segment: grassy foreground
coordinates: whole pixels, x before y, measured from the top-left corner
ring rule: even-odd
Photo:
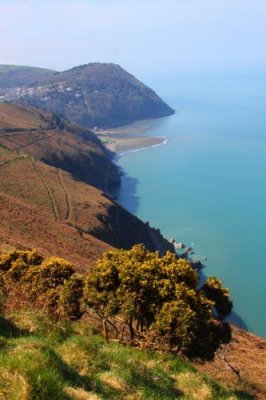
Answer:
[[[10,315],[8,320],[1,317],[0,322],[0,399],[33,400],[41,399],[54,400],[63,400],[132,399],[196,399],[200,400],[215,399],[246,399],[250,397],[222,386],[203,374],[198,372],[186,362],[177,357],[160,354],[150,351],[139,350],[135,348],[123,346],[117,343],[107,343],[83,321],[72,323],[54,323],[39,312],[33,311],[25,311]]]

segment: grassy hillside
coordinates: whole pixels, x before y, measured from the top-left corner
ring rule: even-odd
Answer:
[[[16,68],[0,73],[0,94],[5,100],[16,101],[30,106],[39,107],[65,117],[71,121],[85,127],[107,127],[123,125],[139,120],[160,117],[170,115],[174,112],[157,94],[119,66],[114,64],[91,63],[62,72],[53,72],[23,68]]]
[[[39,312],[33,311],[25,311],[11,314],[8,320],[1,317],[0,334],[0,398],[14,400],[68,400],[129,399],[133,400],[150,399],[166,400],[171,399],[190,400],[222,400],[251,399],[254,398],[236,390],[231,390],[200,373],[187,362],[177,357],[164,355],[121,345],[115,342],[107,343],[97,334],[97,330],[89,327],[86,321],[73,323],[53,322]]]

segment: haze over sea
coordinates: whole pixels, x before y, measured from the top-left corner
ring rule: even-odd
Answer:
[[[250,75],[239,76],[181,76],[169,85],[165,84],[157,85],[157,91],[176,111],[175,115],[162,119],[135,124],[136,132],[146,126],[148,135],[167,137],[167,144],[124,154],[119,159],[119,163],[125,173],[118,199],[124,206],[142,219],[150,222],[152,226],[159,227],[166,238],[174,237],[178,241],[194,245],[195,257],[201,259],[208,257],[203,274],[219,276],[230,290],[234,304],[234,316],[242,325],[259,335],[266,337],[266,179],[266,76]]]

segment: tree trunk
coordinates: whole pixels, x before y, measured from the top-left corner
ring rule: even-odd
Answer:
[[[133,340],[135,336],[135,333],[133,327],[133,318],[130,318],[129,322],[128,326],[129,325],[130,336],[131,340]]]
[[[104,337],[107,342],[109,341],[108,334],[106,319],[105,318],[102,320],[102,324]]]

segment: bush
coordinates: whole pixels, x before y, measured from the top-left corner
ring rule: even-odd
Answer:
[[[0,254],[0,272],[10,271],[10,277],[14,277],[14,279],[20,278],[26,270],[28,268],[31,266],[36,266],[40,265],[43,259],[37,254],[36,250],[26,251],[15,251],[17,250],[6,253]]]
[[[55,315],[61,315],[66,318],[77,319],[82,315],[81,308],[81,303],[83,283],[81,277],[75,276],[75,269],[73,265],[64,259],[53,257],[44,259],[34,250],[30,251],[14,251],[0,255],[0,282],[1,296],[2,300],[0,305],[3,309],[5,303],[9,303],[9,308],[15,308],[21,305],[34,302],[35,306],[40,306]]]
[[[82,308],[83,290],[84,283],[82,277],[74,273],[69,280],[65,281],[61,291],[59,300],[59,304],[62,308],[62,314],[65,318],[73,320],[80,319],[83,314]]]
[[[220,312],[225,298],[229,292],[220,285],[215,292],[215,296],[207,291],[210,286],[209,280],[203,288],[199,288],[199,279],[198,272],[193,268],[188,260],[182,259],[177,259],[176,255],[169,252],[161,258],[158,252],[150,252],[142,245],[136,245],[130,250],[114,250],[106,252],[86,278],[84,292],[86,303],[96,314],[102,322],[104,334],[108,340],[108,327],[115,331],[122,340],[125,330],[129,335],[131,341],[152,338],[157,347],[160,341],[163,346],[167,345],[170,349],[189,351],[196,348],[195,343],[200,343],[203,333],[206,342],[214,343],[213,337],[215,336],[216,349],[220,344],[223,336],[219,335],[221,322],[214,323],[215,319],[211,309],[215,306]],[[230,310],[223,307],[223,312]],[[215,346],[211,345],[212,351]]]
[[[204,284],[202,288],[207,297],[213,301],[214,302],[214,306],[217,313],[220,318],[223,319],[228,315],[231,313],[233,305],[231,300],[230,299],[230,294],[228,289],[224,288],[221,281],[214,277],[209,277]]]

